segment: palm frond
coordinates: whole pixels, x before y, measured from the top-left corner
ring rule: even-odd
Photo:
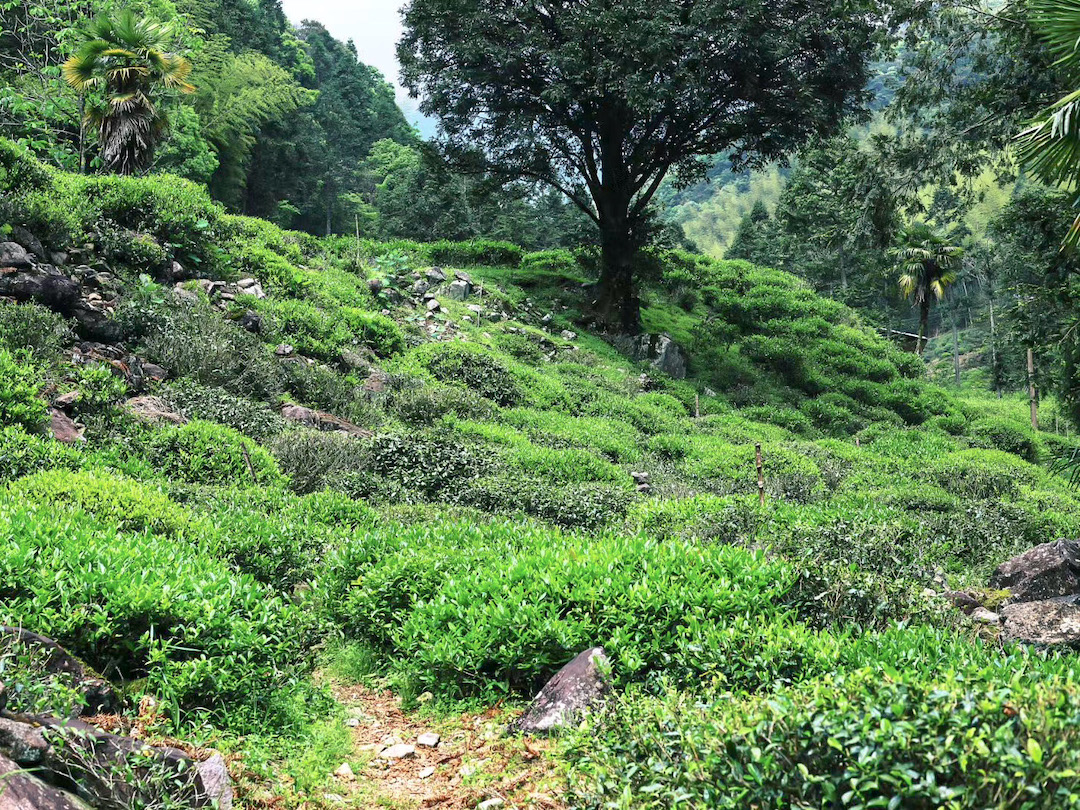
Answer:
[[[1034,28],[1042,37],[1059,65],[1075,75],[1080,75],[1080,0],[1029,0],[1028,5],[1029,17]]]

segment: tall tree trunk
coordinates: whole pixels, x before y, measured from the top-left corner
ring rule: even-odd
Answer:
[[[600,276],[596,291],[595,310],[603,328],[627,334],[636,334],[641,331],[640,314],[640,302],[636,294],[634,283],[634,265],[637,254],[637,246],[628,213],[629,199],[622,203],[610,203],[601,215],[600,233],[601,239],[601,261]]]
[[[952,320],[953,353],[955,384],[960,387],[961,381],[961,370],[958,335],[958,329],[956,321],[956,314],[954,310]]]
[[[924,351],[927,339],[930,309],[930,305],[929,294],[923,298],[920,307],[920,323],[918,340],[917,345],[917,353],[922,355]]]

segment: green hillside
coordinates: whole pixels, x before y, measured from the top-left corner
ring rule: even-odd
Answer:
[[[330,776],[344,759],[360,770],[370,757],[351,750],[334,684],[380,684],[433,723],[482,706],[512,714],[563,664],[593,644],[608,650],[619,699],[615,713],[545,752],[566,805],[592,807],[881,807],[885,794],[904,797],[892,807],[1062,807],[1074,802],[1079,668],[1070,657],[993,646],[991,630],[975,625],[936,594],[947,588],[985,591],[989,571],[1021,550],[1080,531],[1080,497],[1043,462],[1080,441],[1029,430],[1026,401],[966,398],[927,382],[924,364],[866,329],[854,312],[781,271],[658,250],[641,309],[647,331],[671,335],[690,358],[685,380],[633,361],[577,320],[592,272],[589,253],[526,253],[508,243],[378,243],[341,237],[323,240],[224,212],[199,187],[176,178],[83,177],[49,170],[6,141],[0,148],[0,220],[16,241],[31,241],[79,295],[0,304],[0,622],[53,637],[121,687],[129,719],[147,694],[159,703],[149,733],[216,746],[244,757],[240,805],[331,806],[377,806],[379,797]],[[0,656],[10,709],[31,713],[62,708],[72,695],[30,662]],[[85,438],[63,445],[49,434],[50,407],[68,411]],[[484,781],[463,783],[462,802],[486,798]],[[157,418],[134,406],[131,397],[156,397]],[[764,505],[759,504],[756,447],[764,461]]]

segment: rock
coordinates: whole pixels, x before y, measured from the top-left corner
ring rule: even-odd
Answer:
[[[433,313],[438,311],[442,308],[440,302],[436,299],[432,298],[426,302],[426,308],[428,312]]]
[[[24,629],[0,625],[0,653],[20,645],[36,653],[36,665],[49,675],[64,675],[85,700],[84,714],[114,713],[120,709],[122,702],[114,687],[88,666],[51,639]]]
[[[429,766],[424,768],[419,771],[418,776],[421,779],[425,779],[429,778],[434,775],[435,771],[436,770],[434,766]]]
[[[354,728],[359,727],[361,721],[357,718],[348,718],[345,722],[346,727]]]
[[[66,411],[80,398],[80,392],[76,390],[68,392],[53,399],[52,403],[53,407]]]
[[[281,414],[283,418],[323,431],[338,432],[357,437],[371,437],[373,432],[331,414],[297,405],[287,403],[282,405]]]
[[[49,257],[41,241],[31,232],[22,226],[14,225],[11,231],[14,241],[21,245],[42,263],[48,263]]]
[[[216,752],[208,759],[197,763],[196,768],[202,784],[202,795],[209,799],[216,810],[231,810],[233,803],[234,793],[231,779],[224,756]]]
[[[433,267],[427,271],[426,276],[427,280],[434,284],[444,283],[447,279],[446,273],[441,268]]]
[[[69,417],[57,408],[50,408],[50,431],[56,440],[66,444],[76,443],[84,440],[84,429],[80,427]]]
[[[484,801],[477,805],[477,810],[494,810],[497,808],[502,807],[505,803],[502,798],[494,797]]]
[[[950,591],[941,593],[941,597],[949,601],[956,607],[966,614],[970,614],[977,609],[981,607],[979,600],[972,594],[968,592]]]
[[[600,704],[610,691],[610,684],[604,671],[608,665],[608,659],[602,647],[595,647],[581,653],[558,672],[541,690],[527,711],[510,725],[512,730],[525,733],[544,733],[576,722],[582,713]]]
[[[168,378],[168,372],[162,367],[152,363],[146,362],[140,362],[141,369],[143,377],[151,380],[160,382]]]
[[[475,304],[467,305],[467,309],[473,313],[478,316],[482,315],[484,309],[479,305]]]
[[[984,607],[980,606],[972,611],[970,615],[974,622],[991,625],[996,625],[1000,624],[1001,619],[999,615]]]
[[[23,723],[4,717],[0,717],[0,755],[5,757],[23,766],[32,766],[40,763],[49,746],[40,730],[31,724]]]
[[[577,339],[578,335],[570,330],[564,330],[560,333],[560,337],[565,341],[571,342]]]
[[[553,316],[549,313],[544,315],[541,319],[541,325],[547,326],[551,324],[553,320]]]
[[[66,316],[73,316],[80,305],[82,287],[78,282],[60,272],[50,265],[44,265],[31,269],[13,268],[0,264],[0,296],[12,298],[20,302],[33,301]]]
[[[160,398],[152,396],[142,396],[129,399],[124,404],[123,408],[140,421],[151,423],[168,423],[176,425],[186,424],[188,420],[182,415],[175,412]]]
[[[350,765],[346,762],[339,766],[334,772],[334,776],[345,781],[351,781],[355,780],[355,775]]]
[[[243,294],[250,295],[258,299],[266,299],[266,294],[260,283],[252,278],[246,278],[238,281],[236,284],[238,291]]]
[[[1007,605],[1000,611],[1003,625],[1003,638],[1039,646],[1056,646],[1080,649],[1080,595],[1072,595],[1043,600],[1020,602]]]
[[[31,267],[32,263],[30,253],[21,245],[15,242],[7,241],[0,243],[0,267],[21,269]]]
[[[417,296],[422,296],[428,293],[430,289],[430,285],[426,282],[422,280],[417,280],[410,288],[412,293]]]
[[[1037,546],[999,566],[991,576],[990,583],[991,588],[1010,591],[1009,603],[1047,600],[1080,592],[1080,545],[1077,541],[1059,540]]]
[[[411,745],[400,743],[395,745],[392,745],[385,749],[379,754],[380,758],[391,760],[396,760],[408,758],[415,756],[415,748]]]
[[[373,369],[367,379],[362,385],[363,390],[372,393],[384,393],[388,388],[390,381],[390,374],[378,369]]]
[[[10,759],[0,756],[0,810],[89,810],[88,805],[72,795],[37,779]]]
[[[667,334],[644,334],[632,336],[627,335],[617,338],[614,342],[616,347],[637,362],[647,362],[660,371],[675,379],[685,379],[687,371],[687,357],[680,347]]]
[[[472,290],[472,285],[466,281],[456,280],[450,284],[447,295],[453,300],[460,301],[465,301],[470,297]]]
[[[262,317],[254,311],[248,310],[237,319],[237,324],[242,328],[254,334],[261,334],[263,323]]]
[[[430,732],[420,735],[416,743],[422,747],[436,748],[439,744],[440,740],[440,735],[436,733]]]
[[[279,344],[275,350],[275,354],[280,357],[288,357],[294,354],[295,350],[293,346],[288,344]]]

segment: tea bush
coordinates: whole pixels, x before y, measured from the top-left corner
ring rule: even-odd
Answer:
[[[145,679],[142,688],[158,696],[174,722],[202,715],[225,727],[240,729],[273,729],[284,689],[310,665],[312,623],[304,610],[290,606],[249,577],[237,573],[188,544],[150,534],[129,535],[100,527],[76,514],[19,504],[8,497],[0,497],[0,623],[20,625],[53,638],[110,678]]]
[[[456,383],[502,406],[513,406],[522,401],[523,395],[520,384],[509,367],[492,355],[473,345],[461,343],[435,343],[422,346],[411,353],[411,359],[427,370],[439,381]]]
[[[38,361],[48,361],[59,354],[61,349],[73,340],[74,336],[62,317],[37,304],[23,304],[0,301],[0,348],[13,352],[27,351]]]
[[[265,449],[247,440],[243,435],[230,427],[196,420],[182,426],[165,428],[155,433],[150,440],[150,460],[163,475],[190,483],[229,486],[244,482],[267,486],[284,485],[286,480],[273,456]]]
[[[579,766],[588,774],[587,789],[575,797],[574,806],[660,808],[680,804],[704,808],[783,807],[946,807],[958,810],[993,807],[1052,808],[1080,806],[1075,778],[1080,762],[1076,749],[1080,728],[1075,681],[1049,676],[986,677],[959,661],[936,676],[886,667],[887,678],[878,666],[830,676],[767,697],[735,700],[723,695],[704,703],[674,692],[661,699],[624,702],[602,727],[590,727],[591,744],[578,743]]]
[[[24,355],[17,356],[4,349],[0,349],[0,424],[21,426],[31,432],[38,432],[48,420],[48,412],[45,404],[40,395],[43,385],[42,371],[26,360]]]
[[[219,387],[208,386],[186,379],[171,383],[160,392],[161,399],[187,417],[226,425],[260,442],[268,440],[284,431],[288,423],[266,404],[234,395]]]
[[[183,533],[189,522],[186,511],[158,489],[145,484],[113,476],[101,471],[50,470],[22,478],[9,485],[9,492],[30,504],[83,512],[103,523],[123,531],[151,531],[164,536],[173,536]]]
[[[972,446],[980,448],[1005,451],[1035,464],[1039,458],[1039,445],[1033,433],[1008,421],[1000,419],[985,418],[973,422],[966,432]]]
[[[33,473],[58,467],[74,467],[79,465],[79,458],[76,452],[67,446],[49,437],[28,433],[19,425],[11,425],[0,428],[0,481],[9,481]]]

